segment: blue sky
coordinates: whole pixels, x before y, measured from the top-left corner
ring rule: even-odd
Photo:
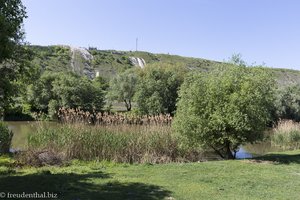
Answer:
[[[101,49],[135,50],[135,39],[139,39],[138,49],[155,53],[167,53],[222,61],[229,58],[234,53],[241,53],[245,61],[250,64],[254,62],[258,64],[266,63],[267,66],[295,69],[300,69],[300,1],[296,0],[23,0],[28,12],[28,17],[25,22],[26,39],[30,44],[44,45],[63,44],[86,47],[91,46]]]

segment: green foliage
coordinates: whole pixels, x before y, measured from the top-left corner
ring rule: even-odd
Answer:
[[[48,105],[51,99],[55,99],[57,98],[53,92],[52,93],[53,86],[52,84],[56,78],[59,78],[59,75],[54,73],[45,73],[33,84],[28,86],[27,93],[27,97],[29,102],[32,106],[33,110],[37,110],[45,112],[49,111],[48,110]]]
[[[28,97],[29,101],[36,110],[42,110],[43,112],[47,112],[53,117],[55,112],[59,107],[74,108],[81,108],[85,110],[101,110],[104,104],[104,93],[101,87],[85,77],[81,77],[71,73],[44,73],[38,82],[28,88]]]
[[[108,79],[101,76],[96,77],[94,80],[93,78],[93,83],[96,88],[99,88],[103,90],[103,91],[107,91],[109,87],[109,83]]]
[[[60,46],[51,46],[47,47],[37,46],[30,46],[30,48],[34,53],[34,58],[32,62],[36,65],[40,67],[41,70],[51,71],[56,72],[60,72],[64,71],[65,72],[69,72],[72,70],[71,65],[71,53],[69,48],[68,47]]]
[[[51,120],[52,119],[57,119],[57,112],[60,106],[57,100],[53,99],[51,99],[48,104],[48,114]]]
[[[235,65],[242,66],[247,66],[247,63],[242,59],[242,55],[240,54],[233,54],[229,60],[228,62]]]
[[[263,68],[256,68],[238,67],[230,65],[224,65],[210,72],[206,73],[191,74],[185,81],[180,91],[178,106],[174,123],[175,130],[182,135],[186,137],[194,143],[199,143],[205,148],[213,148],[221,157],[228,158],[234,158],[236,152],[241,144],[250,143],[254,142],[262,136],[262,132],[266,127],[268,120],[270,120],[270,111],[273,107],[273,96],[274,82]]]
[[[0,40],[0,72],[1,76],[0,81],[0,119],[2,119],[6,113],[14,107],[14,98],[18,96],[22,93],[22,83],[29,80],[25,78],[31,73],[30,69],[31,64],[29,61],[31,58],[31,53],[27,46],[22,46],[24,33],[22,28],[23,20],[27,17],[26,14],[25,8],[20,0],[13,0],[9,1],[0,1],[0,25],[1,29]]]
[[[116,100],[119,102],[124,102],[126,107],[127,111],[130,111],[132,107],[132,103],[136,90],[136,86],[138,79],[138,77],[135,70],[130,69],[112,79],[110,83],[110,86],[108,96],[110,100]]]
[[[276,113],[278,118],[285,119],[290,119],[298,121],[300,121],[300,86],[299,84],[296,84],[292,85],[284,86],[277,90],[275,103],[276,103]]]
[[[22,28],[23,20],[27,17],[26,15],[25,8],[22,3],[21,0],[17,0],[3,1],[4,0],[0,1],[0,25],[1,29],[0,40],[0,62],[1,64],[4,60],[13,58],[15,55],[15,50],[16,48],[20,43],[23,38],[24,33],[23,32]]]
[[[150,65],[146,66],[143,70],[141,70],[138,84],[135,97],[138,106],[138,110],[143,114],[151,114],[168,113],[173,114],[176,108],[176,102],[178,95],[178,90],[183,81],[184,76],[186,72],[186,69],[180,65],[166,65]]]
[[[10,148],[13,135],[12,131],[9,130],[7,125],[2,122],[0,122],[0,154],[7,153],[9,153]]]

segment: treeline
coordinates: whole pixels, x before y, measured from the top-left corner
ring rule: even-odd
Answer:
[[[176,107],[176,101],[178,97],[178,90],[183,81],[187,71],[184,66],[167,64],[165,65],[148,65],[145,69],[135,68],[129,69],[109,80],[105,77],[99,76],[92,80],[84,76],[80,76],[71,72],[57,72],[36,70],[31,73],[32,80],[26,81],[19,80],[19,87],[15,89],[13,97],[4,109],[5,119],[21,120],[30,118],[35,119],[38,115],[38,120],[46,119],[57,120],[57,112],[59,108],[79,108],[85,111],[110,112],[116,102],[123,102],[127,111],[131,111],[136,114],[143,115],[174,114]]]
[[[162,64],[148,65],[145,69],[135,68],[131,68],[117,75],[110,80],[101,76],[91,80],[86,77],[70,72],[58,72],[46,71],[42,72],[37,66],[31,66],[26,78],[23,74],[19,80],[8,80],[1,78],[6,81],[2,86],[6,90],[7,98],[1,102],[6,106],[2,107],[5,119],[9,120],[48,119],[53,120],[57,119],[57,112],[59,108],[79,108],[85,111],[109,112],[113,110],[113,105],[117,102],[122,102],[127,110],[139,115],[175,114],[176,110],[176,103],[178,99],[178,92],[184,80],[188,81],[190,74],[201,73],[205,75],[209,72],[200,72],[196,70],[189,71],[182,65]],[[274,122],[281,118],[284,119],[300,120],[300,85],[296,84],[284,86],[274,84],[274,107],[272,111],[272,121]],[[223,64],[225,67],[231,64]]]

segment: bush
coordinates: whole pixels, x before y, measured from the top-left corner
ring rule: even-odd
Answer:
[[[272,144],[278,146],[289,149],[299,149],[300,147],[300,124],[292,121],[293,120],[284,120],[279,122],[277,126],[274,130],[274,134],[272,138]]]
[[[1,154],[8,153],[9,153],[10,148],[12,140],[13,135],[12,131],[9,130],[7,125],[2,122],[0,122],[0,152]]]

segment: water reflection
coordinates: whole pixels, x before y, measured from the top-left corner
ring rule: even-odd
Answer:
[[[44,122],[24,121],[8,121],[6,122],[8,125],[9,129],[13,131],[14,135],[13,134],[12,145],[12,149],[15,150],[22,150],[27,149],[27,138],[29,134],[34,134],[38,128],[42,126],[47,128],[48,127],[55,126],[58,124],[54,122]]]
[[[252,153],[250,153],[247,151],[246,151],[242,146],[236,154],[236,158],[238,159],[242,159],[251,158],[253,157]]]
[[[279,147],[273,146],[272,145],[270,140],[264,140],[266,141],[256,143],[254,144],[249,144],[242,146],[237,154],[237,158],[240,159],[250,158],[258,156],[264,155],[271,152],[279,152],[284,150]]]

